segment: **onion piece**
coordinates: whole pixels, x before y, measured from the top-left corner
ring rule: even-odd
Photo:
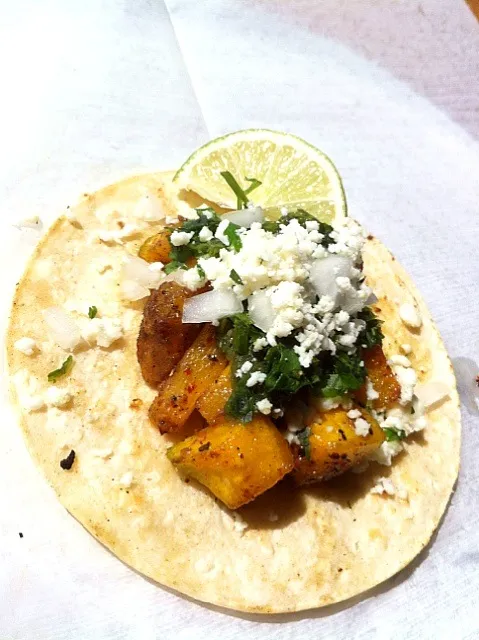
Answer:
[[[266,333],[272,328],[275,320],[275,315],[271,301],[270,294],[269,296],[265,289],[254,292],[248,299],[248,313],[254,325]]]
[[[450,391],[449,387],[444,383],[440,381],[432,381],[421,385],[417,385],[414,392],[417,399],[418,413],[422,413],[423,411],[431,409],[439,404],[449,397]]]
[[[79,328],[70,315],[66,313],[64,309],[60,307],[51,307],[44,310],[42,314],[49,329],[52,337],[56,344],[67,351],[71,351],[79,344],[81,337]]]
[[[264,219],[264,213],[262,207],[253,207],[245,209],[233,211],[222,215],[220,219],[226,219],[239,226],[249,228],[253,223],[257,222],[262,223]]]
[[[152,289],[157,287],[163,278],[162,267],[162,263],[149,263],[138,257],[134,256],[130,256],[123,266],[122,271],[122,279],[126,281],[134,281],[145,288]]]
[[[184,301],[182,323],[194,323],[215,322],[224,317],[236,314],[243,311],[242,303],[232,291],[212,290],[192,297]]]
[[[142,299],[150,295],[150,289],[142,285],[134,280],[126,279],[121,282],[121,293],[123,298],[130,301],[136,301]]]
[[[165,214],[162,208],[162,203],[156,195],[152,194],[145,194],[140,198],[136,204],[134,212],[136,217],[140,218],[149,222],[154,222],[162,220],[165,218]]]
[[[346,277],[350,278],[351,274],[352,263],[351,259],[345,256],[336,255],[332,255],[325,258],[319,259],[314,262],[311,268],[309,278],[315,290],[319,297],[326,296],[331,297],[336,305],[339,292],[336,282],[336,277]]]

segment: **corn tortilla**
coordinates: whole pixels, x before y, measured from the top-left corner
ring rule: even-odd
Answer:
[[[136,342],[144,301],[125,303],[119,293],[121,263],[127,253],[136,254],[141,242],[163,223],[145,224],[122,244],[98,242],[92,234],[122,220],[134,220],[136,203],[147,193],[159,198],[165,210],[171,212],[170,183],[172,174],[153,174],[128,179],[85,197],[73,210],[76,222],[61,216],[40,242],[15,293],[7,344],[13,398],[28,448],[65,508],[89,531],[124,562],[159,583],[200,600],[236,610],[263,613],[291,612],[329,605],[366,591],[401,570],[427,545],[447,505],[459,469],[460,417],[454,374],[444,346],[422,298],[404,270],[379,241],[370,236],[364,251],[365,275],[379,299],[376,306],[384,324],[386,355],[397,354],[402,343],[412,345],[411,360],[420,381],[439,380],[449,388],[448,399],[429,413],[426,430],[407,439],[404,452],[394,460],[391,468],[373,464],[362,474],[350,474],[328,483],[296,490],[283,483],[233,514],[197,484],[184,482],[164,455],[172,441],[150,425],[146,411],[156,393],[144,383],[136,358]],[[68,387],[74,395],[67,407],[28,412],[21,408],[21,393],[33,380],[46,390],[47,374],[62,363],[68,354],[53,343],[40,311],[53,305],[65,306],[79,323],[89,321],[84,310],[95,304],[100,316],[122,319],[126,335],[107,349],[76,347],[72,372],[55,384],[60,388]],[[398,306],[407,302],[417,306],[424,324],[420,330],[410,331],[399,319]],[[407,497],[375,495],[369,491],[383,475],[407,491]],[[36,340],[40,351],[29,357],[14,349],[14,343],[25,335]],[[77,456],[69,472],[59,466],[72,448]]]

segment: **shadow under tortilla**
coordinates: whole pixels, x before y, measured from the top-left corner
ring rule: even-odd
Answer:
[[[463,405],[469,414],[475,416],[479,416],[479,387],[476,378],[479,374],[479,365],[470,358],[461,357],[457,357],[452,359],[453,368],[456,376],[459,394],[462,401]]]

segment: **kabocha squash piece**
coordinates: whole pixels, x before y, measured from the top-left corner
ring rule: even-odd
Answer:
[[[170,231],[164,230],[148,238],[141,246],[138,253],[139,257],[146,261],[151,263],[156,262],[168,263],[172,260],[169,256],[171,249],[169,239]]]
[[[194,293],[174,282],[166,282],[161,285],[158,290],[152,291],[144,309],[142,322],[137,342],[137,358],[140,365],[144,380],[153,387],[157,387],[168,375],[194,341],[201,329],[201,325],[182,324],[183,302]]]
[[[244,423],[229,419],[223,419],[170,448],[167,452],[168,458],[183,474],[196,480],[207,487],[218,499],[231,509],[236,509],[252,500],[273,486],[293,469],[293,458],[289,445],[271,421],[267,417],[257,416],[250,422]]]
[[[364,351],[363,358],[368,377],[378,397],[371,402],[374,409],[386,409],[399,400],[401,392],[400,386],[388,362],[380,344],[373,347]],[[366,383],[354,394],[356,399],[360,404],[365,406],[368,403]]]
[[[375,419],[366,410],[356,407],[361,414],[361,419],[366,421],[369,425],[369,432],[365,436],[357,434],[355,428],[355,419],[348,418],[347,411],[340,408],[327,411],[321,414],[321,422],[313,423],[310,427],[307,449],[309,454],[309,459],[304,455],[300,455],[299,448],[296,453],[295,466],[292,476],[298,485],[327,480],[341,474],[360,462],[369,454],[380,446],[385,439],[385,434]]]
[[[219,378],[215,380],[212,386],[197,400],[196,407],[206,421],[210,424],[220,417],[224,413],[225,405],[232,392],[231,375],[231,368],[229,365],[223,372]]]
[[[224,355],[219,349],[216,342],[215,327],[208,325],[203,327],[196,339],[186,352],[169,377],[162,382],[158,390],[158,395],[151,406],[149,412],[150,418],[154,425],[158,426],[161,432],[176,432],[180,430],[194,409],[197,401],[222,373],[227,365],[227,361]]]

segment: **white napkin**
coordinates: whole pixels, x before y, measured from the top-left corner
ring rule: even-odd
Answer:
[[[428,303],[455,364],[464,403],[463,465],[457,490],[433,545],[409,569],[355,602],[291,616],[258,617],[232,614],[192,602],[141,578],[99,545],[64,511],[29,459],[14,419],[5,403],[0,440],[0,594],[0,636],[7,638],[203,639],[270,638],[405,638],[479,638],[479,542],[476,452],[479,446],[477,397],[473,377],[479,373],[479,347],[477,241],[479,234],[479,155],[477,113],[478,84],[466,81],[478,76],[479,32],[466,7],[442,0],[405,3],[386,0],[375,8],[368,3],[307,2],[302,0],[204,0],[200,2],[173,0],[162,3],[85,0],[20,1],[3,5],[4,18],[0,22],[0,76],[8,87],[0,103],[0,181],[3,282],[2,325],[4,329],[10,293],[27,251],[23,234],[10,227],[13,220],[30,214],[54,217],[77,194],[134,172],[175,167],[206,138],[243,127],[261,126],[293,131],[330,153],[344,177],[351,212],[391,248],[411,274]]]

